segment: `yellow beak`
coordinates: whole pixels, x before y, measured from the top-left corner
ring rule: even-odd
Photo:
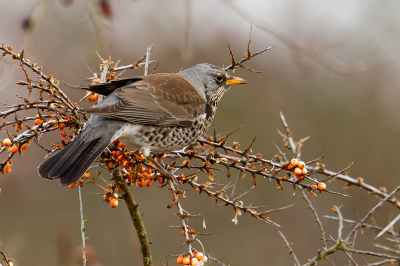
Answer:
[[[225,81],[225,84],[229,85],[238,84],[246,84],[247,82],[247,81],[241,78],[237,77],[233,77],[230,79]]]

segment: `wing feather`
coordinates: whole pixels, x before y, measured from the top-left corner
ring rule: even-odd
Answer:
[[[174,126],[190,126],[197,117],[205,112],[206,101],[187,80],[177,74],[156,74],[143,77],[136,82],[121,87],[114,90],[118,100],[112,104],[83,110],[89,113],[94,114],[113,119],[122,120],[136,124]]]

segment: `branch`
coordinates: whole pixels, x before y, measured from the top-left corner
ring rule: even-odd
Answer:
[[[147,235],[142,219],[141,215],[138,209],[139,205],[135,202],[129,190],[129,189],[124,180],[119,169],[114,169],[113,176],[124,200],[129,211],[134,227],[135,227],[140,244],[143,257],[143,262],[145,266],[152,266],[153,264],[152,258],[149,241]]]

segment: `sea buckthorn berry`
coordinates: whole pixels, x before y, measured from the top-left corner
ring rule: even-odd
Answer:
[[[116,208],[118,205],[118,199],[116,198],[112,198],[110,201],[110,205],[112,208]]]
[[[67,136],[67,132],[63,130],[60,132],[60,133],[62,137],[66,137]]]
[[[318,188],[321,192],[322,191],[326,189],[326,184],[321,182],[322,183],[318,183]]]
[[[120,142],[118,143],[118,147],[122,148],[126,145],[124,143]]]
[[[8,138],[7,138],[3,140],[3,145],[7,147],[11,145],[11,140]]]
[[[203,262],[206,263],[208,259],[206,255],[203,255]]]
[[[116,138],[113,142],[113,144],[118,144],[119,140],[117,139]]]
[[[161,177],[158,179],[160,184],[163,184],[163,179]]]
[[[302,169],[298,167],[296,167],[293,172],[295,175],[301,175],[302,173]]]
[[[178,256],[177,259],[177,263],[179,264],[183,264],[183,256]]]
[[[188,265],[189,265],[191,260],[190,260],[189,256],[185,257],[183,259],[183,264]]]
[[[84,183],[83,179],[81,179],[78,181],[78,185],[81,187],[83,187]]]
[[[89,101],[93,101],[94,102],[98,100],[99,95],[96,93],[94,93],[88,97],[88,98]]]
[[[150,179],[151,177],[151,175],[146,172],[145,171],[144,176],[146,179]]]
[[[196,258],[192,258],[191,263],[192,266],[197,266],[199,264],[199,260]]]
[[[17,153],[18,151],[18,146],[14,145],[11,147],[11,152],[13,153]]]
[[[297,166],[298,164],[298,160],[295,158],[293,158],[290,163],[293,167]]]
[[[71,183],[71,184],[67,186],[72,189],[73,188],[75,187],[75,183]]]
[[[199,261],[203,259],[203,253],[201,252],[196,252],[198,253],[194,254],[195,256]]]
[[[146,170],[146,173],[151,174],[152,170],[149,166]]]
[[[90,174],[91,173],[87,172],[82,176],[86,179],[89,179],[90,178]]]
[[[21,150],[23,151],[27,150],[28,146],[26,143],[21,146]]]
[[[145,182],[146,187],[147,186],[148,187],[152,186],[152,182],[148,180]]]
[[[303,168],[302,171],[302,175],[306,175],[308,172],[306,168]]]
[[[138,185],[139,187],[143,187],[145,183],[143,180],[139,180],[141,181],[138,181]]]
[[[4,172],[6,173],[10,173],[11,172],[11,168],[10,165],[6,165],[4,168]]]
[[[303,161],[299,161],[297,166],[302,169],[305,167],[305,163]]]
[[[65,123],[61,123],[59,126],[60,129],[64,129],[66,127]]]
[[[38,125],[41,124],[43,120],[41,118],[37,118],[38,119],[35,119],[34,123],[36,124],[34,125]]]
[[[304,176],[300,175],[296,175],[297,179],[301,180],[304,179]]]
[[[166,155],[164,153],[161,157],[161,159],[165,159],[166,157]]]

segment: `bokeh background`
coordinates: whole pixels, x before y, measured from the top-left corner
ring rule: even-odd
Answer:
[[[228,40],[238,60],[245,50],[253,21],[252,53],[272,45],[276,47],[250,61],[247,66],[264,72],[259,74],[239,69],[234,74],[249,80],[247,85],[234,87],[221,101],[215,120],[217,131],[224,134],[244,123],[243,128],[229,138],[240,142],[243,149],[257,135],[253,150],[270,159],[277,153],[274,143],[282,147],[282,141],[276,130],[282,128],[278,112],[283,111],[296,140],[310,135],[302,150],[302,159],[306,161],[316,158],[330,150],[323,162],[329,170],[338,171],[355,161],[348,173],[354,178],[361,177],[376,187],[383,186],[391,190],[400,183],[398,170],[400,122],[399,88],[400,78],[400,31],[399,2],[394,0],[380,1],[275,1],[253,0],[218,1],[212,0],[193,1],[189,0],[156,1],[132,0],[108,1],[44,0],[0,0],[0,43],[14,46],[15,51],[25,48],[25,56],[43,67],[44,72],[70,84],[79,85],[86,84],[81,78],[90,76],[85,63],[96,73],[100,63],[95,50],[105,58],[121,59],[121,65],[133,63],[144,55],[148,44],[155,44],[150,58],[160,60],[157,72],[175,72],[201,62],[207,62],[221,66],[229,64]],[[18,265],[78,265],[82,262],[76,252],[80,243],[80,231],[78,190],[60,187],[58,183],[41,180],[35,170],[45,155],[44,151],[31,145],[24,155],[15,159],[11,173],[0,178],[0,248]],[[276,228],[264,224],[248,216],[240,217],[236,227],[231,221],[235,214],[231,208],[213,208],[214,202],[204,195],[189,193],[181,203],[184,208],[194,214],[201,213],[206,216],[207,230],[201,230],[201,220],[188,222],[194,228],[214,235],[200,237],[206,249],[215,257],[227,264],[235,260],[235,265],[293,265],[293,260]],[[124,204],[115,209],[102,202],[98,187],[84,186],[83,193],[85,219],[90,219],[87,228],[88,244],[93,248],[98,265],[142,265],[137,238]],[[278,223],[302,263],[315,256],[322,246],[318,227],[299,192],[294,195],[292,187],[286,183],[282,192],[273,181],[261,180],[256,189],[244,199],[246,203],[276,208],[295,203],[293,208],[270,215],[271,219]],[[166,207],[172,199],[170,191],[154,186],[150,188],[133,188],[133,195],[139,203],[150,239],[155,240],[152,249],[155,266],[172,254],[185,252],[181,232],[168,226],[179,224],[179,220]],[[329,209],[334,205],[341,205],[344,216],[351,219],[361,218],[378,202],[377,198],[358,188],[344,189],[344,182],[336,181],[328,184],[329,189],[352,195],[348,198],[325,193],[311,199],[319,214],[335,214]],[[12,103],[17,101],[15,94],[26,95],[26,88],[14,86],[16,81],[24,78],[15,61],[4,57],[0,62],[1,102]],[[383,227],[399,210],[387,204],[374,215],[375,221]],[[377,251],[372,244],[373,233],[368,231],[357,237],[356,248]],[[343,265],[349,258],[338,252],[320,265]],[[329,235],[336,237],[336,222],[321,218]],[[76,102],[84,93],[62,85],[66,93]],[[239,185],[239,193],[252,186],[252,177],[245,177]],[[128,71],[124,75],[143,75],[143,69]],[[170,265],[175,265],[175,258],[169,258]],[[362,265],[363,258],[355,256]],[[42,138],[42,145],[49,141]],[[391,245],[383,239],[382,244]]]

